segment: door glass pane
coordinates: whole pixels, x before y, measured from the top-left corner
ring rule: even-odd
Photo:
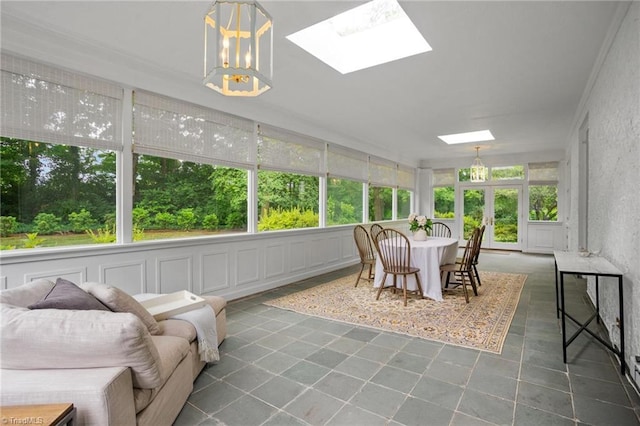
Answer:
[[[468,239],[475,228],[481,226],[484,215],[485,199],[485,189],[465,189],[463,193],[464,215],[464,220],[463,239]]]
[[[518,243],[518,189],[510,189],[495,189],[494,194],[494,241],[504,243]]]

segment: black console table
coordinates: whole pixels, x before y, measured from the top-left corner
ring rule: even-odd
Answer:
[[[555,280],[557,317],[561,318],[563,342],[563,362],[567,363],[567,348],[581,332],[585,331],[614,353],[620,357],[621,375],[625,376],[624,333],[623,274],[606,259],[598,256],[583,256],[576,252],[554,251],[556,275]],[[619,306],[619,324],[620,346],[619,350],[587,328],[594,318],[599,322],[599,277],[613,277],[618,278]],[[565,274],[574,275],[595,276],[596,304],[596,312],[588,319],[583,324],[565,311],[564,278]],[[567,338],[566,333],[566,318],[572,320],[579,328],[573,335]]]

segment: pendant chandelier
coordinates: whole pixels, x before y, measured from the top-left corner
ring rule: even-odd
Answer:
[[[470,168],[470,176],[471,174],[470,181],[473,182],[484,182],[486,179],[487,170],[481,160],[479,156],[479,151],[480,147],[476,145],[476,157],[473,163]]]
[[[240,96],[253,97],[261,94],[271,88],[273,47],[272,17],[254,0],[222,0],[214,2],[205,16],[204,65],[204,85],[226,96]]]

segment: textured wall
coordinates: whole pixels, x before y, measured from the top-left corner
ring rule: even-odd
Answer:
[[[640,198],[638,194],[640,162],[640,2],[633,2],[624,18],[596,79],[595,84],[586,104],[589,124],[589,186],[588,223],[589,251],[598,251],[624,273],[625,346],[627,362],[632,360],[634,355],[640,355]],[[607,279],[601,280],[600,295],[602,315],[614,344],[619,345],[618,331],[615,322],[618,315],[618,296],[616,280]],[[577,173],[572,165],[572,201],[577,191]],[[595,292],[594,283],[590,283],[589,291],[593,301]],[[571,231],[570,241],[577,241],[575,226]],[[572,161],[577,161],[577,142],[571,156]]]

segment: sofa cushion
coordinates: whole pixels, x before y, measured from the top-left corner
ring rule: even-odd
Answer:
[[[44,309],[32,310],[3,303],[0,306],[0,335],[2,335],[2,355],[0,359],[0,368],[17,369],[21,370],[57,368],[61,369],[105,367],[130,367],[134,386],[142,388],[154,388],[160,386],[164,381],[161,374],[162,368],[160,357],[148,331],[139,318],[130,313],[117,313],[109,311]]]
[[[160,327],[161,331],[161,335],[168,336],[172,336],[179,337],[184,339],[188,342],[191,342],[195,340],[197,336],[195,327],[187,321],[175,319],[168,319],[159,322]]]
[[[161,366],[160,372],[163,384],[173,372],[177,366],[187,355],[189,353],[190,345],[188,341],[182,338],[173,336],[150,336],[158,352]]]
[[[54,287],[39,301],[28,306],[29,309],[64,309],[87,310],[98,310],[109,311],[110,309],[103,304],[97,299],[83,290],[75,284],[62,278],[58,278]]]
[[[127,312],[132,313],[139,317],[146,326],[151,334],[155,335],[160,334],[160,328],[157,322],[151,314],[136,300],[131,296],[122,290],[116,287],[104,284],[91,282],[81,284],[81,288],[97,298],[101,302],[115,312]]]
[[[55,285],[55,283],[46,279],[38,279],[10,289],[0,291],[0,303],[4,303],[25,308],[30,305],[42,299],[47,294],[48,294]]]

